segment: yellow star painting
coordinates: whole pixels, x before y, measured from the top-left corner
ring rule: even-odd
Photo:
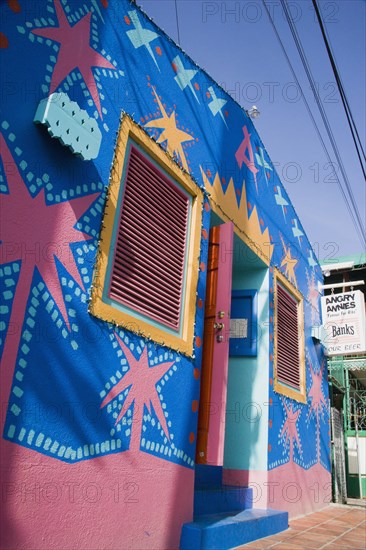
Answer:
[[[170,115],[168,115],[159,97],[154,88],[153,87],[153,92],[157,101],[162,117],[150,121],[145,124],[145,128],[157,128],[163,130],[156,142],[160,144],[167,140],[167,151],[173,156],[178,156],[181,163],[185,170],[189,173],[189,169],[182,143],[190,141],[194,141],[194,138],[190,135],[177,127],[175,110],[174,109]]]
[[[281,268],[285,267],[284,272],[289,281],[293,283],[297,288],[297,282],[295,272],[295,268],[298,262],[298,259],[291,257],[291,246],[287,247],[281,235],[281,239],[284,251],[284,256],[281,263]]]

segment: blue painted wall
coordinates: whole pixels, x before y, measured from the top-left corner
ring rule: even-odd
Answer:
[[[115,421],[128,393],[128,387],[114,407],[99,407],[106,394],[131,368],[118,341],[117,335],[131,351],[137,363],[146,350],[150,368],[168,362],[175,362],[155,389],[168,424],[170,442],[163,433],[155,409],[146,402],[141,427],[140,454],[160,460],[159,476],[166,466],[179,466],[193,474],[197,412],[193,404],[199,397],[199,370],[201,363],[206,270],[210,208],[206,197],[203,218],[195,332],[195,355],[191,359],[94,318],[87,311],[108,183],[121,113],[126,112],[192,176],[198,186],[211,193],[219,185],[225,197],[234,192],[230,206],[257,223],[258,236],[267,235],[272,249],[270,274],[259,281],[259,276],[244,276],[249,288],[260,283],[260,318],[264,328],[258,360],[248,360],[243,370],[232,362],[230,366],[229,408],[236,399],[264,401],[268,393],[277,410],[267,441],[271,449],[267,458],[259,452],[266,439],[262,422],[241,457],[233,442],[234,436],[247,437],[249,423],[232,424],[232,416],[228,422],[226,464],[242,468],[274,468],[290,459],[285,440],[279,436],[286,415],[282,399],[273,392],[273,323],[267,324],[268,299],[263,291],[270,286],[269,315],[272,319],[273,265],[289,277],[305,298],[308,402],[303,406],[297,430],[307,442],[319,434],[319,458],[329,470],[329,448],[326,373],[322,368],[322,352],[313,345],[309,327],[318,320],[316,286],[322,274],[293,206],[253,125],[244,111],[129,0],[40,0],[36,2],[2,2],[0,64],[3,85],[0,122],[1,142],[0,183],[3,217],[0,280],[1,284],[0,327],[2,364],[2,407],[6,412],[3,433],[4,460],[11,465],[13,476],[22,469],[7,457],[15,449],[30,453],[50,473],[47,460],[63,466],[76,462],[80,473],[84,464],[97,457],[118,457],[126,468],[132,467],[126,452],[130,445],[133,404],[116,427]],[[83,161],[32,121],[40,101],[52,93],[62,91],[97,121],[102,137],[100,152],[95,160]],[[128,515],[121,525],[102,530],[97,546],[108,544],[118,546],[122,524],[141,549],[139,521],[129,522]],[[33,508],[26,502],[10,520],[21,526],[14,544],[25,545],[21,529],[32,537]],[[153,508],[155,546],[169,543],[157,526],[165,523],[164,509]],[[294,457],[305,469],[317,460],[317,449],[304,444],[302,454]],[[162,482],[161,492],[170,510],[178,503]],[[189,514],[192,498],[189,489],[179,504]],[[106,509],[101,503],[93,508],[93,514],[108,519]],[[105,462],[106,481],[115,479],[116,469]],[[182,520],[170,518],[176,541]],[[318,372],[322,399],[312,397]],[[244,369],[252,375],[251,390],[245,389]],[[57,525],[58,510],[44,525]],[[95,543],[84,532],[87,548]],[[73,516],[76,525],[82,518],[77,514]],[[243,395],[234,393],[243,386]],[[80,543],[73,538],[71,547]],[[37,540],[38,547],[47,543]]]

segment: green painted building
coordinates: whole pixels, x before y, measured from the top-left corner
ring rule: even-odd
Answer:
[[[366,498],[366,352],[360,354],[344,356],[333,356],[328,358],[328,367],[331,405],[333,414],[333,432],[332,436],[333,452],[333,489],[337,500],[344,500],[345,496],[341,486],[342,472],[342,454],[337,453],[336,447],[340,440],[336,433],[335,420],[338,411],[342,420],[344,432],[344,450],[345,476],[347,488],[347,496],[353,498]],[[334,284],[334,288],[325,288],[325,294],[344,292],[352,288],[352,284],[362,280],[364,284],[358,284],[353,287],[362,291],[366,296],[366,254],[356,255],[327,260],[322,266],[326,286]]]

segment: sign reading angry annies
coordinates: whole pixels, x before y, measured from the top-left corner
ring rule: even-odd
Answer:
[[[364,294],[359,290],[324,296],[321,299],[323,326],[325,330],[326,336],[323,343],[327,349],[328,355],[348,355],[362,353],[366,352],[365,315],[365,311]]]

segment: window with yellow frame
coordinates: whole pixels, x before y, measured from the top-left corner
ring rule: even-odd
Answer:
[[[305,356],[304,321],[304,311],[303,298],[301,294],[279,271],[275,270],[274,277],[274,330],[275,334],[274,347],[274,387],[275,391],[303,403],[306,403],[306,379]]]
[[[122,120],[117,140],[100,239],[91,297],[90,312],[97,317],[125,328],[188,355],[193,354],[194,323],[195,317],[202,218],[203,193],[187,173],[182,171],[173,159],[130,118],[126,116]]]

